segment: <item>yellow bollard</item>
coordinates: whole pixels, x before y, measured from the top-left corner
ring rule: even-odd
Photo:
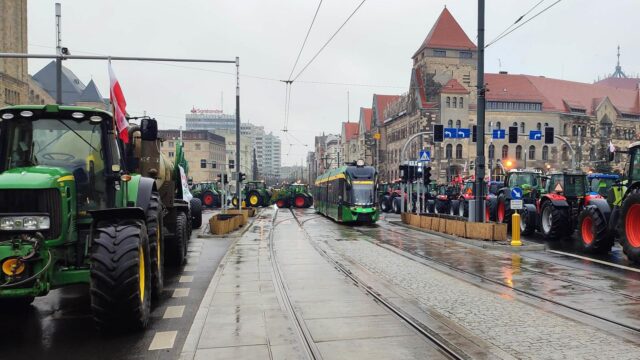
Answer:
[[[511,229],[512,238],[511,242],[511,246],[521,246],[522,244],[521,240],[520,239],[520,216],[516,211],[512,214]]]

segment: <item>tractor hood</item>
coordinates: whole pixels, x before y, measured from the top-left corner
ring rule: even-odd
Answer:
[[[44,166],[35,166],[33,167],[28,167],[14,168],[6,171],[0,174],[0,189],[40,189],[53,188],[57,187],[57,183],[61,178],[69,176],[70,178],[64,180],[68,180],[72,179],[70,172],[64,168]]]

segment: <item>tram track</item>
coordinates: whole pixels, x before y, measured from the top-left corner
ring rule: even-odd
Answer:
[[[366,241],[383,248],[387,248],[382,244],[396,248],[399,252],[399,254],[413,260],[411,257],[403,255],[402,252],[409,254],[429,262],[435,263],[448,269],[482,281],[510,289],[516,292],[572,311],[632,331],[637,334],[640,334],[640,328],[620,322],[610,318],[600,315],[591,312],[533,292],[508,285],[498,280],[466,270],[441,260],[422,254],[418,252],[400,248],[391,243],[382,242],[364,230],[355,227],[351,229],[371,239]],[[593,287],[590,287],[582,283],[576,283],[563,278],[555,277],[545,273],[532,271],[537,274],[551,277],[552,279],[586,287],[596,291],[600,291],[631,299],[631,300],[638,301],[635,297],[624,294],[607,291]],[[411,235],[384,228],[386,231],[390,231],[403,236],[411,237],[415,239],[417,238]]]
[[[469,359],[470,357],[465,354],[454,345],[443,338],[433,330],[418,321],[378,293],[373,286],[365,282],[357,276],[339,261],[334,258],[326,251],[320,247],[303,226],[305,222],[319,218],[325,218],[321,216],[316,216],[302,221],[292,209],[289,210],[306,238],[316,251],[339,271],[349,278],[359,288],[369,295],[390,312],[410,326],[415,331],[420,335],[427,339],[427,341],[442,352],[446,356],[452,359]],[[272,250],[272,261],[275,265],[277,261],[273,252],[273,244],[269,243]],[[282,281],[281,274],[278,280]],[[286,284],[282,284],[286,289]]]

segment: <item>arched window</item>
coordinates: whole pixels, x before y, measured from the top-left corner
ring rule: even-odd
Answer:
[[[549,127],[549,124],[545,122],[544,125],[544,127]]]
[[[496,124],[496,129],[499,129],[500,131],[501,127],[501,123],[499,120]]]
[[[451,159],[452,157],[452,144],[447,144],[446,147],[446,159]]]
[[[452,128],[453,126],[453,120],[451,119],[449,120],[448,121],[447,126],[448,128]]]
[[[562,161],[567,161],[569,160],[568,149],[568,148],[565,144],[562,148]]]
[[[563,131],[563,135],[568,135],[569,124],[568,126],[568,124],[564,124]]]
[[[453,102],[452,106],[453,108],[457,108],[457,97],[453,97]]]
[[[547,145],[544,145],[542,149],[542,160],[546,160],[545,161],[549,159],[549,149]]]
[[[514,127],[518,127],[518,123],[517,122],[513,122],[512,126]]]
[[[451,99],[452,98],[448,97],[446,99],[446,105],[448,109],[451,105]]]
[[[456,128],[459,129],[461,128],[461,120],[457,120],[456,123]]]
[[[516,147],[515,154],[516,160],[521,160],[522,158],[522,147],[521,145],[517,145]]]
[[[541,123],[537,123],[536,128],[538,131],[541,131],[542,124]]]
[[[524,134],[526,129],[525,123],[523,122],[521,122],[520,125],[520,133]]]
[[[529,148],[529,160],[535,160],[536,154],[536,150],[535,146],[531,145]]]
[[[508,153],[509,149],[508,145],[503,145],[502,150],[502,159],[506,159],[508,157]]]
[[[595,146],[592,146],[589,151],[589,160],[591,161],[595,161],[596,159],[596,150]]]
[[[463,145],[459,144],[457,145],[456,146],[456,159],[462,159],[463,155]]]
[[[490,159],[494,159],[495,157],[495,147],[492,143],[491,145],[490,143],[488,151],[488,156]]]
[[[459,100],[459,107],[462,108],[464,107],[463,97],[460,97]]]

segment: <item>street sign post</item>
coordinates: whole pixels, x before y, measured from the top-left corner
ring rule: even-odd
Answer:
[[[510,205],[511,209],[515,210],[519,210],[523,209],[523,200],[521,199],[516,199],[518,200],[513,199],[510,201]]]

